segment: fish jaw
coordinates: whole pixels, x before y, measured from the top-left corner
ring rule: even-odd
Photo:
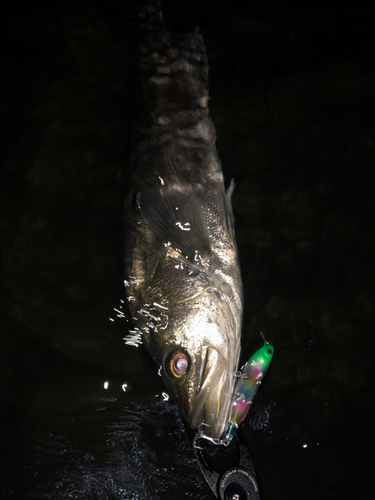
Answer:
[[[211,347],[207,349],[205,367],[203,373],[201,386],[190,408],[188,419],[188,425],[195,430],[202,422],[205,426],[205,434],[210,437],[216,439],[220,439],[223,434],[225,426],[228,420],[228,415],[230,410],[235,380],[236,363],[231,363],[226,359],[214,348]]]

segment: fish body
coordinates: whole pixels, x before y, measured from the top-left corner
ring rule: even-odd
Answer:
[[[134,330],[140,334],[144,344],[161,370],[164,382],[189,427],[195,429],[204,421],[207,436],[221,438],[229,415],[239,359],[243,303],[242,285],[235,241],[231,200],[232,187],[225,194],[223,174],[215,145],[215,129],[208,112],[207,59],[203,39],[197,30],[177,38],[165,29],[161,16],[156,12],[153,20],[155,27],[148,29],[141,51],[140,65],[142,114],[135,139],[135,148],[130,160],[129,194],[125,214],[127,226],[125,254],[127,294]]]
[[[234,389],[233,404],[229,419],[224,432],[223,441],[230,442],[234,436],[239,426],[245,418],[249,410],[253,400],[259,389],[260,385],[266,374],[272,359],[274,350],[272,345],[266,343],[263,347],[256,351],[250,358],[241,371],[237,382]]]

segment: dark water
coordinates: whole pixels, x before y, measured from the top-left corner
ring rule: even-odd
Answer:
[[[77,1],[39,11],[33,3],[25,11],[10,5],[2,113],[6,123],[2,146],[2,202],[1,408],[2,498],[43,499],[213,499],[202,477],[176,408],[167,399],[157,368],[142,347],[125,346],[124,290],[122,280],[122,211],[130,130],[135,117],[136,53],[132,24],[123,5]],[[340,12],[316,5],[304,13],[286,3],[281,10],[275,2],[253,3],[244,8],[225,2],[200,2],[198,13],[210,60],[211,113],[217,129],[218,147],[226,177],[237,182],[233,201],[246,304],[243,338],[243,362],[261,343],[260,331],[276,346],[274,360],[243,429],[256,465],[263,499],[367,499],[373,467],[373,422],[375,402],[373,382],[375,182],[372,173],[374,162],[375,48],[366,11]]]

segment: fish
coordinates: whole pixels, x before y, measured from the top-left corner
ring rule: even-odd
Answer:
[[[193,430],[204,424],[206,435],[217,440],[222,436],[230,414],[239,360],[243,310],[243,289],[234,229],[234,218],[231,200],[234,184],[225,190],[223,173],[216,147],[216,132],[208,111],[208,62],[203,38],[197,29],[181,35],[174,35],[166,28],[160,9],[150,9],[144,22],[144,35],[140,43],[139,82],[140,110],[133,140],[133,149],[129,162],[128,194],[125,205],[126,238],[125,249],[125,284],[133,339],[138,336],[158,366],[168,393],[176,404],[186,425]]]
[[[274,346],[265,341],[265,344],[252,355],[239,373],[237,382],[234,389],[232,410],[223,435],[223,442],[228,445],[236,433],[239,426],[244,420],[248,413],[254,398],[258,391],[271,363],[274,352]]]

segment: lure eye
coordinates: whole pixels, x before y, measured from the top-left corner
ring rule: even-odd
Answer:
[[[274,353],[273,352],[272,349],[268,348],[267,351],[270,355]]]
[[[187,354],[183,352],[178,350],[173,352],[170,357],[168,365],[169,370],[170,374],[176,378],[181,378],[187,371],[189,367],[190,362],[189,358]]]

